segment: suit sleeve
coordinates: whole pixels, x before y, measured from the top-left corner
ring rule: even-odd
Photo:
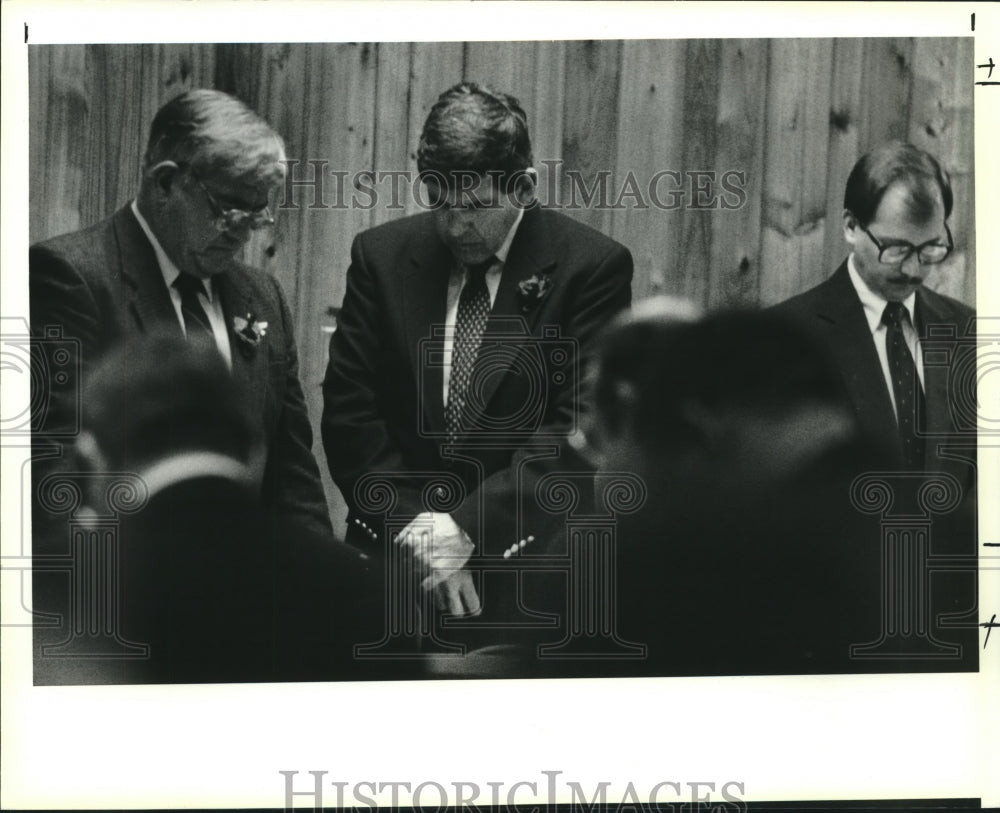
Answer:
[[[385,353],[383,348],[385,305],[376,280],[366,261],[362,234],[353,241],[344,299],[336,330],[331,339],[328,366],[323,387],[324,408],[321,427],[323,443],[331,473],[353,514],[371,528],[380,528],[385,512],[378,512],[356,493],[359,480],[367,474],[377,472],[395,497],[394,516],[411,518],[424,510],[419,487],[412,478],[379,404],[379,377],[386,374],[376,366]]]
[[[533,439],[515,452],[509,465],[486,477],[478,490],[469,495],[451,516],[470,536],[478,549],[496,553],[518,542],[518,517],[522,518],[521,533],[536,536],[535,552],[555,546],[564,538],[565,517],[544,510],[535,499],[535,486],[544,475],[564,472],[582,489],[581,499],[588,504],[593,498],[585,484],[594,470],[568,443],[568,437],[589,410],[589,398],[584,381],[580,381],[578,391],[566,387],[546,409],[546,423]],[[579,375],[583,378],[596,348],[596,340],[604,326],[631,302],[632,256],[624,246],[615,244],[586,277],[567,307],[569,311],[562,320],[563,335],[573,340],[577,353]],[[559,455],[536,457],[540,446],[549,446],[558,441]]]
[[[285,533],[305,533],[324,538],[332,538],[332,527],[318,467],[312,451],[312,433],[304,397],[298,374],[298,360],[290,313],[279,283],[271,278],[279,305],[286,344],[284,397],[268,456],[263,493],[273,495],[275,513],[279,539]]]
[[[80,391],[84,377],[96,360],[96,355],[110,333],[115,332],[115,326],[101,320],[100,292],[95,292],[71,261],[59,253],[44,246],[33,246],[29,252],[29,302],[32,343],[32,403],[40,406],[45,412],[33,414],[33,426],[37,440],[57,439],[64,444],[71,442],[79,427]],[[52,353],[58,353],[60,348],[69,350],[73,360],[71,367],[53,364]],[[60,385],[60,370],[72,369],[77,362],[80,366],[71,373],[65,385]]]

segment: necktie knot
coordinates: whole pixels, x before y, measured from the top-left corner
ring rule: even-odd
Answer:
[[[491,255],[488,259],[480,263],[470,264],[466,265],[467,276],[466,283],[467,285],[472,283],[479,284],[484,281],[485,275],[496,262],[496,257]]]
[[[900,302],[888,302],[883,312],[882,321],[887,327],[901,327],[908,319],[908,312],[905,306]]]
[[[183,294],[199,294],[197,293],[207,294],[202,280],[188,273],[180,273],[173,283],[174,287]]]

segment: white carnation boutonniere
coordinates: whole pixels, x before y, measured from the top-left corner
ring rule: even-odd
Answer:
[[[256,349],[265,335],[268,327],[268,322],[257,319],[254,313],[248,312],[246,317],[234,317],[233,322],[236,335],[241,341],[242,347],[250,349]]]
[[[551,288],[551,282],[548,274],[534,275],[518,283],[517,299],[521,307],[522,312],[527,313],[535,307],[544,298]]]

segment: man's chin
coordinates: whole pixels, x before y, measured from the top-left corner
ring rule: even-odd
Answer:
[[[902,302],[922,287],[923,282],[893,282],[886,285],[883,290],[883,295],[887,301]]]
[[[453,255],[459,263],[465,266],[477,265],[486,261],[493,255],[479,247],[472,249],[464,249],[460,248],[452,248]]]

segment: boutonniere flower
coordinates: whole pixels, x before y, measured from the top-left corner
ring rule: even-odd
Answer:
[[[546,295],[552,286],[548,274],[536,274],[518,283],[517,296],[522,312],[526,313],[533,309]]]
[[[248,312],[246,317],[234,317],[233,321],[236,334],[246,346],[256,348],[266,333],[269,322],[258,320],[252,312]]]

